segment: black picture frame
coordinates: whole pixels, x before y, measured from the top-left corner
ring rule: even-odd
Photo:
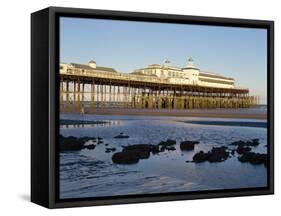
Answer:
[[[51,7],[35,12],[31,16],[31,201],[48,208],[57,208],[114,204],[184,200],[258,195],[274,194],[274,21],[238,19],[210,17],[178,15],[131,12],[102,10],[67,8],[57,7]],[[58,199],[58,151],[57,146],[59,134],[59,98],[58,94],[59,84],[59,25],[58,20],[60,16],[73,17],[98,18],[106,19],[171,23],[240,27],[261,28],[267,29],[267,91],[268,95],[267,100],[268,107],[267,111],[268,123],[268,187],[262,188],[224,190],[170,193],[171,194],[131,195],[101,198],[89,198],[65,200]]]

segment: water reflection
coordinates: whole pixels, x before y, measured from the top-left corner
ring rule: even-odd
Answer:
[[[142,194],[168,192],[189,191],[257,187],[267,186],[267,170],[263,165],[257,166],[239,163],[237,153],[225,162],[212,164],[208,162],[198,164],[185,162],[191,159],[196,152],[210,150],[212,147],[226,145],[230,148],[235,148],[229,143],[242,139],[260,138],[260,145],[252,148],[256,152],[267,153],[267,132],[266,128],[217,125],[201,125],[188,123],[191,118],[174,117],[121,116],[113,115],[100,116],[88,115],[88,120],[97,121],[105,121],[109,123],[98,124],[70,125],[61,127],[60,133],[65,136],[74,136],[78,137],[85,136],[103,138],[103,144],[96,145],[94,150],[84,149],[80,151],[60,154],[60,198],[95,197],[132,194]],[[157,155],[152,155],[136,164],[130,165],[120,165],[112,163],[111,158],[114,152],[107,153],[106,148],[116,148],[116,152],[123,150],[122,146],[134,144],[156,144],[165,139],[176,139],[175,151],[167,152]],[[185,140],[197,140],[201,143],[192,151],[182,152],[178,143]],[[115,139],[114,137],[122,132],[130,136],[128,139]],[[71,115],[71,119],[82,119],[79,115]],[[243,121],[243,119],[224,119],[224,121]],[[62,117],[70,119],[70,116],[65,115]],[[193,120],[200,120],[200,118],[192,118]]]

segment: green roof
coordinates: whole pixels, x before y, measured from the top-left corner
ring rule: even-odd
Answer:
[[[220,75],[216,74],[212,74],[200,71],[199,74],[199,79],[200,77],[204,78],[208,78],[209,77],[214,78],[218,78],[227,80],[231,80],[234,81],[234,79],[229,77],[227,77]]]
[[[89,65],[81,64],[74,63],[70,63],[73,67],[81,69],[93,70],[97,70],[111,72],[117,72],[114,68],[108,67],[104,67],[98,66],[95,68],[90,67]]]

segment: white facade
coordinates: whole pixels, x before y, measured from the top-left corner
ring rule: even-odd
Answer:
[[[94,68],[95,69],[97,65],[96,66],[96,61],[92,60],[90,61],[89,61],[88,65],[92,68]]]
[[[60,63],[60,72],[62,73],[66,73],[67,71],[67,69],[69,65],[65,63]]]
[[[198,68],[194,66],[193,59],[189,57],[187,65],[185,68],[181,68],[173,66],[172,67],[167,59],[163,65],[155,64],[149,65],[148,67],[135,70],[132,74],[141,74],[151,76],[155,76],[159,78],[167,80],[172,83],[179,84],[188,84],[195,85],[212,87],[229,88],[234,88],[234,84],[235,80],[232,78],[226,77],[218,74],[202,71]]]
[[[235,80],[232,78],[226,77],[218,74],[202,71],[198,68],[194,66],[192,58],[189,58],[186,67],[182,68],[170,65],[170,61],[166,60],[163,65],[156,64],[152,64],[145,68],[141,68],[136,70],[130,74],[117,72],[114,68],[98,66],[94,60],[89,61],[88,64],[82,64],[70,63],[68,64],[64,63],[60,63],[60,73],[67,73],[68,69],[79,71],[82,75],[87,72],[89,74],[93,73],[97,73],[107,75],[111,74],[112,75],[124,76],[128,76],[133,79],[150,80],[151,82],[152,78],[155,82],[166,82],[174,84],[183,84],[203,86],[209,87],[226,88],[234,88],[234,84]]]

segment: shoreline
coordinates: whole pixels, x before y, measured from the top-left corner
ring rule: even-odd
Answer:
[[[253,111],[252,109],[203,109],[181,110],[173,110],[163,109],[159,110],[155,109],[148,110],[140,109],[118,109],[100,108],[93,111],[95,112],[90,112],[86,110],[85,114],[102,115],[125,115],[148,116],[163,116],[186,117],[195,117],[218,118],[233,118],[246,119],[250,119],[267,120],[267,114],[266,110],[258,110]],[[61,114],[78,114],[77,112],[73,112],[67,113],[61,112]]]
[[[216,121],[210,120],[212,121],[183,121],[181,122],[192,124],[204,125],[217,126],[226,126],[248,127],[263,128],[267,128],[267,122],[256,122],[238,121]]]
[[[72,125],[91,124],[106,124],[110,123],[108,121],[92,120],[80,120],[64,119],[60,119],[60,125],[63,126]]]

